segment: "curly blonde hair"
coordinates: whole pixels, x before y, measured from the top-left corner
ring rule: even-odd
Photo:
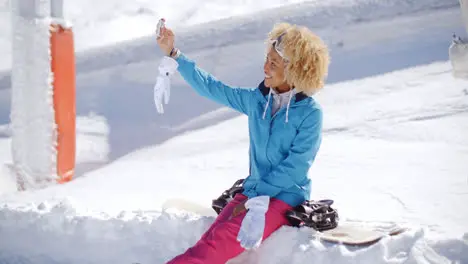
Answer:
[[[303,92],[309,96],[313,95],[323,87],[328,73],[328,68],[330,61],[328,48],[321,38],[316,35],[304,26],[292,25],[288,23],[279,23],[274,25],[273,29],[269,33],[266,42],[271,48],[271,41],[276,39],[283,34],[280,46],[283,50],[284,55],[288,60],[285,71],[285,77],[286,81],[290,86],[295,87],[296,91]]]

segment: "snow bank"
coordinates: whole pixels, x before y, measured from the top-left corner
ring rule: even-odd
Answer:
[[[56,263],[162,263],[183,248],[193,244],[210,223],[212,219],[188,215],[177,216],[162,212],[123,212],[115,218],[102,213],[88,217],[85,212],[80,212],[72,200],[66,199],[55,202],[48,202],[11,209],[4,207],[0,210],[0,263],[24,264],[29,263],[45,264]]]
[[[91,216],[79,211],[72,201],[64,200],[54,205],[45,203],[12,209],[5,206],[0,211],[0,262],[16,264],[85,263],[164,263],[176,255],[181,253],[195,243],[213,220],[211,217],[202,217],[188,213],[148,212],[141,211],[123,212],[114,218],[102,213]],[[284,264],[289,263],[293,264],[312,263],[416,263],[432,264],[467,263],[468,235],[465,235],[465,240],[445,240],[430,242],[425,239],[424,229],[417,228],[397,237],[385,238],[371,247],[359,248],[325,243],[312,238],[312,230],[305,228],[300,229],[289,227],[283,227],[263,243],[259,250],[243,253],[228,263]]]

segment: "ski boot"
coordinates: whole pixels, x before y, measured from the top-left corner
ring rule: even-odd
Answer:
[[[216,199],[215,198],[212,202],[212,207],[218,215],[229,202],[234,199],[234,198],[237,193],[241,193],[243,190],[243,185],[244,179],[238,179],[233,185],[230,189],[224,191],[221,195],[221,196]]]
[[[322,200],[318,201],[308,200],[290,210],[285,214],[292,226],[299,227],[305,226],[310,227],[318,231],[322,231],[332,229],[337,227],[339,218],[336,210],[331,207],[333,200]]]

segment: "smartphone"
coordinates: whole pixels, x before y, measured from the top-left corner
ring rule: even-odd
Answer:
[[[156,34],[159,38],[161,32],[161,28],[165,26],[165,20],[166,19],[162,18],[158,21],[156,32]]]

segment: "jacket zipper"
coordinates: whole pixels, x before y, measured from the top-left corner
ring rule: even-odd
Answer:
[[[265,148],[265,156],[270,165],[268,166],[270,167],[269,169],[271,172],[272,163],[269,157],[268,156],[268,148],[270,140],[270,136],[272,131],[272,125],[273,121],[281,111],[285,111],[284,108],[285,107],[282,107],[271,117],[269,121],[268,136]],[[271,115],[271,112],[272,106],[270,105],[268,110],[270,110],[268,114]],[[290,110],[293,106],[294,105],[290,105]]]
[[[269,169],[271,172],[272,163],[268,155],[268,148],[270,140],[270,138],[272,131],[272,125],[273,121],[280,112],[283,111],[284,108],[281,108],[270,118],[269,123],[269,131],[265,149],[265,155],[270,165],[268,166],[270,167]],[[271,110],[270,113],[271,115]]]

